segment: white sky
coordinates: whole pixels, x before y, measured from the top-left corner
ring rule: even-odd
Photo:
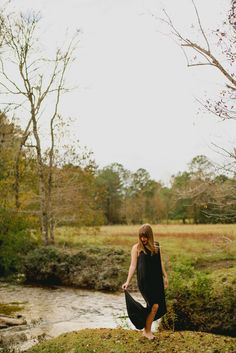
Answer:
[[[234,136],[235,122],[220,122],[214,117],[206,113],[197,114],[199,106],[194,97],[202,98],[205,92],[212,94],[222,83],[221,76],[213,70],[205,67],[187,68],[184,57],[179,47],[169,38],[159,33],[161,26],[159,22],[152,17],[151,12],[160,17],[162,8],[165,7],[178,27],[189,32],[194,18],[194,13],[191,0],[142,0],[12,0],[12,6],[23,11],[29,9],[40,10],[42,15],[42,37],[45,47],[52,51],[64,36],[66,28],[70,30],[81,29],[78,57],[78,63],[74,65],[72,74],[73,82],[80,87],[62,100],[61,110],[64,116],[73,117],[75,120],[71,127],[72,135],[78,137],[82,145],[88,146],[94,153],[96,161],[101,167],[113,162],[118,162],[133,171],[141,167],[146,169],[154,179],[167,182],[172,174],[185,170],[193,157],[199,154],[204,154],[215,160],[220,157],[212,150],[211,141],[227,147],[235,141]],[[205,29],[215,29],[226,17],[231,0],[196,0]]]

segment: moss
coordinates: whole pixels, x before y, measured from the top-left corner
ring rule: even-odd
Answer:
[[[16,303],[6,304],[0,303],[0,316],[1,314],[5,315],[9,315],[9,316],[17,312],[22,310],[23,308],[21,304]]]
[[[233,353],[235,348],[235,342],[232,338],[197,332],[184,331],[180,332],[164,331],[156,334],[155,340],[149,341],[145,338],[143,338],[140,332],[121,329],[85,329],[80,331],[64,334],[56,338],[44,342],[28,350],[27,353],[105,353],[150,353],[154,352],[167,353],[198,353],[202,352],[213,353]]]

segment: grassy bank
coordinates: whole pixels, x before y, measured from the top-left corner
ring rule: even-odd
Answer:
[[[200,332],[191,332],[187,331],[179,332],[165,331],[157,333],[154,341],[149,341],[141,336],[140,332],[121,329],[87,329],[76,332],[64,334],[54,339],[42,343],[30,349],[27,353],[106,353],[152,353],[152,352],[167,353],[231,353],[235,352],[235,339],[227,337],[208,334]]]

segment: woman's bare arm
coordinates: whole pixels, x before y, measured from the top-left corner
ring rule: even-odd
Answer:
[[[132,247],[131,252],[131,261],[129,269],[128,276],[126,281],[122,286],[122,287],[125,291],[127,289],[130,282],[136,269],[137,263],[137,256],[138,258],[137,249],[137,244],[136,244]]]

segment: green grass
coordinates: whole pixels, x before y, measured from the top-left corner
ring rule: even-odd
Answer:
[[[67,333],[51,340],[49,340],[31,348],[27,353],[151,353],[153,352],[166,353],[235,353],[235,339],[229,337],[221,336],[199,332],[184,331],[180,332],[165,331],[157,333],[154,341],[149,341],[142,336],[140,332],[121,329],[85,329],[77,332]]]
[[[193,262],[200,262],[204,261],[206,266],[210,267],[213,263],[220,262],[223,268],[227,261],[236,262],[235,253],[236,255],[236,225],[216,224],[212,225],[161,225],[153,225],[155,239],[159,241],[162,247],[163,258],[167,264],[171,262],[171,259],[186,258]],[[79,248],[91,246],[100,247],[106,246],[123,248],[125,250],[130,250],[132,245],[137,242],[139,225],[116,225],[114,226],[102,226],[100,230],[92,228],[86,228],[81,230],[77,228],[63,227],[57,229],[56,238],[56,245],[64,248],[72,252]]]

